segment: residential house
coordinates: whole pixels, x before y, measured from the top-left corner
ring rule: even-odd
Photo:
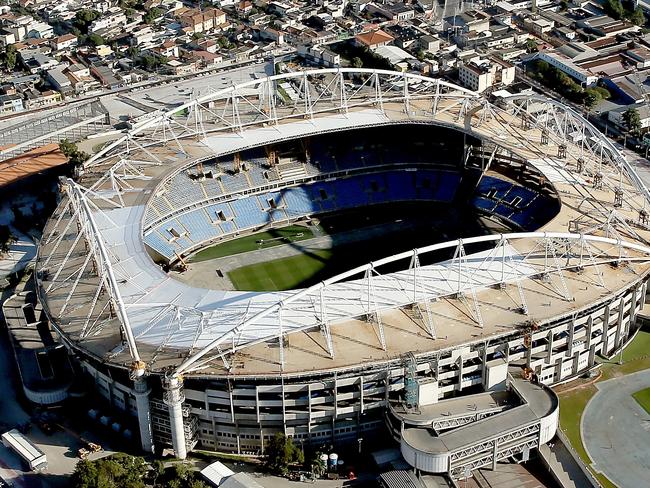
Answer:
[[[19,55],[25,68],[32,74],[34,74],[46,71],[58,65],[59,61],[44,54],[39,49],[23,49],[19,51]]]
[[[113,28],[123,26],[127,24],[127,20],[126,16],[122,10],[118,7],[112,9],[108,15],[100,17],[91,23],[89,27],[89,32],[95,33],[101,30]]]
[[[184,63],[175,59],[174,59],[167,62],[165,66],[165,70],[168,74],[175,75],[184,75],[193,73],[196,69],[196,65],[194,62],[190,62]]]
[[[201,33],[211,31],[226,23],[226,15],[223,11],[213,8],[209,8],[203,11],[200,11],[196,9],[186,9],[179,12],[179,20],[185,31],[189,33]]]
[[[209,51],[196,50],[198,51],[191,51],[188,55],[190,59],[194,62],[197,68],[209,68],[215,66],[219,64],[223,61],[223,56],[218,53],[207,52]]]
[[[319,66],[330,67],[336,67],[340,66],[340,55],[322,46],[314,46],[300,45],[297,50],[299,55],[303,56],[308,61]]]
[[[394,40],[394,37],[384,31],[380,29],[363,32],[355,36],[355,43],[361,47],[365,47],[373,51],[382,46],[384,46],[390,43]]]
[[[78,39],[76,35],[70,34],[64,34],[66,35],[58,36],[51,40],[51,46],[54,51],[61,51],[68,50],[78,45]]]
[[[477,56],[461,64],[459,68],[459,80],[462,85],[476,92],[480,93],[491,87],[498,86],[506,86],[514,83],[515,73],[515,69],[513,65],[504,61],[495,58],[491,59],[482,59]]]
[[[24,92],[25,96],[25,107],[30,110],[40,108],[56,105],[62,101],[62,94],[53,90],[49,90],[41,93],[32,88]]]
[[[54,37],[54,31],[52,26],[44,22],[36,22],[36,21],[27,25],[26,30],[26,38],[44,39],[48,39]]]
[[[409,5],[402,3],[372,3],[367,6],[368,13],[377,13],[393,21],[404,21],[412,19],[415,17],[415,10]]]
[[[105,87],[112,89],[120,88],[123,84],[116,76],[113,72],[108,66],[102,65],[92,65],[90,69],[91,74]]]
[[[74,91],[74,87],[72,83],[64,71],[66,69],[62,67],[56,67],[52,69],[47,71],[47,79],[51,86],[56,90],[60,92],[65,95],[66,94]]]
[[[7,114],[21,112],[24,110],[23,100],[22,96],[16,93],[11,94],[6,94],[0,95],[0,114],[4,115]]]
[[[434,36],[428,35],[420,36],[419,43],[420,48],[427,52],[434,54],[438,52],[440,48],[440,39]]]

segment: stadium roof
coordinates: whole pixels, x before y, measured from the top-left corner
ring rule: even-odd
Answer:
[[[546,320],[590,306],[595,292],[582,288],[585,278],[614,288],[639,278],[601,264],[624,261],[634,263],[639,275],[646,272],[648,228],[635,224],[647,201],[647,191],[617,149],[580,115],[558,103],[539,97],[511,98],[498,108],[474,93],[442,81],[409,74],[373,70],[333,69],[280,75],[224,89],[147,120],[122,139],[107,146],[88,163],[100,178],[88,188],[69,182],[69,198],[50,221],[43,240],[41,258],[43,298],[64,334],[95,355],[128,364],[129,358],[141,358],[158,367],[175,366],[179,372],[235,372],[239,374],[268,374],[270,368],[296,372],[310,367],[335,368],[355,361],[389,361],[411,346],[423,352],[509,332],[522,320]],[[149,200],[161,191],[170,175],[215,156],[269,142],[354,127],[369,127],[389,123],[421,123],[457,128],[494,144],[496,149],[518,157],[558,188],[564,205],[561,214],[537,233],[477,237],[441,244],[383,259],[343,274],[305,290],[260,293],[199,289],[177,282],[153,264],[142,243],[142,225]],[[454,309],[446,301],[458,299],[466,311],[454,319],[464,327],[451,327],[443,319],[445,338],[430,329],[405,344],[403,334],[411,334],[415,321],[395,318],[394,311],[411,304],[426,304],[438,298],[430,307]],[[382,275],[382,265],[443,248],[455,249],[455,258],[445,262]],[[283,82],[293,82],[298,99],[287,107],[268,95]],[[507,294],[490,286],[511,283],[523,314],[515,307],[495,307]],[[91,256],[97,258],[99,282],[80,280]],[[494,249],[464,256],[464,247],[471,242],[495,242]],[[281,337],[300,330],[306,335],[291,334],[293,343],[313,349],[312,356],[296,347],[285,351]],[[540,274],[556,274],[553,294],[531,278]],[[243,366],[228,361],[243,348],[251,354]],[[368,339],[365,346],[341,338],[351,331]],[[590,264],[586,277],[572,276],[568,270],[580,268]],[[62,252],[62,248],[83,249],[83,237],[90,245],[90,252]],[[396,323],[400,333],[382,324],[384,314]],[[81,235],[66,215],[76,215],[81,220]],[[619,191],[624,195],[623,206],[614,206],[614,194]],[[374,325],[357,319],[362,316],[376,316]]]

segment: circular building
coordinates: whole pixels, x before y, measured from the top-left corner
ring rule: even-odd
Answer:
[[[191,448],[261,454],[272,435],[280,431],[304,443],[344,443],[390,431],[401,444],[407,462],[422,467],[415,449],[437,456],[422,468],[459,477],[469,470],[532,450],[553,437],[557,423],[557,400],[546,386],[580,374],[592,366],[596,357],[613,355],[634,331],[635,316],[644,303],[649,266],[648,192],[618,149],[575,111],[543,97],[511,97],[494,101],[441,80],[396,72],[340,68],[281,74],[229,87],[140,121],[87,162],[79,182],[63,181],[63,199],[45,229],[36,267],[37,293],[52,324],[107,400],[137,417],[144,450],[172,446],[181,459]],[[466,444],[440,441],[443,431],[488,417],[501,420],[505,411],[488,406],[503,394],[511,429],[498,435],[477,430]],[[479,415],[464,415],[436,430],[436,408],[464,396],[486,407]]]

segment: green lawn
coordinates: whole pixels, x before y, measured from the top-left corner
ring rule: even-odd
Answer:
[[[644,408],[645,411],[650,414],[650,387],[642,390],[638,391],[632,395],[639,405]]]
[[[314,237],[311,229],[304,226],[291,225],[286,227],[258,233],[225,242],[202,250],[190,258],[188,262],[199,262],[256,250],[280,245],[307,239]],[[262,243],[259,241],[267,241]]]
[[[584,448],[580,433],[580,423],[583,412],[588,402],[597,391],[596,386],[590,385],[567,392],[559,394],[560,402],[560,426],[570,441],[572,446],[585,463],[590,467],[591,461]],[[650,368],[650,358],[647,353],[650,349],[650,331],[641,330],[623,352],[623,364],[618,364],[618,355],[609,362],[603,361],[601,381],[622,376]],[[650,413],[650,389],[646,389],[635,394],[635,399]],[[615,488],[614,484],[609,481],[603,474],[593,472],[602,485],[606,488]],[[636,396],[636,395],[643,394],[643,404]]]
[[[329,250],[317,250],[309,253],[246,266],[236,269],[227,273],[236,290],[259,291],[267,291],[284,290],[297,288],[327,266],[333,252]]]

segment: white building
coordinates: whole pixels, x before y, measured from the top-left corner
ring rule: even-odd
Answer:
[[[480,93],[494,86],[506,86],[514,83],[515,74],[515,70],[514,66],[506,62],[496,59],[487,60],[476,57],[462,64],[459,68],[459,79],[462,85],[472,90]]]
[[[100,30],[111,28],[123,25],[126,25],[127,21],[126,15],[119,8],[117,12],[113,12],[106,16],[97,19],[90,24],[89,28],[89,32],[94,33]]]
[[[583,86],[591,86],[598,81],[599,77],[587,70],[578,66],[569,58],[557,52],[543,51],[537,55],[537,58],[542,60],[555,67],[576,80]]]
[[[54,31],[52,26],[46,23],[42,22],[33,22],[28,24],[26,28],[27,32],[27,37],[30,38],[41,39],[45,39],[54,37]]]

